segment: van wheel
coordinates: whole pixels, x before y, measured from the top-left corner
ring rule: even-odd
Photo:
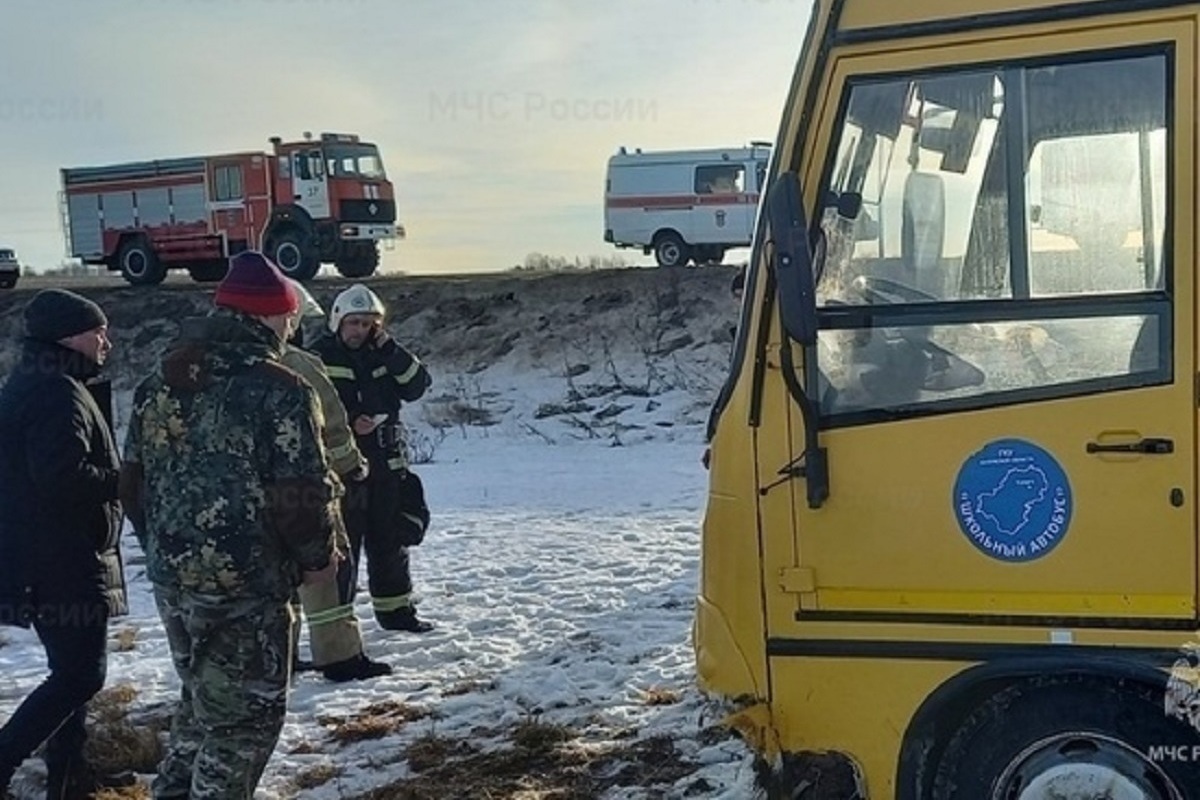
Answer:
[[[1140,684],[1067,674],[1057,678],[1017,684],[997,693],[966,718],[939,759],[934,778],[932,799],[975,798],[982,800],[1039,800],[1052,797],[1068,797],[1083,800],[1188,800],[1193,787],[1200,786],[1200,764],[1154,757],[1155,748],[1185,747],[1189,758],[1198,734],[1188,725],[1163,714],[1164,690]]]
[[[677,233],[671,232],[666,232],[661,234],[656,238],[654,246],[654,255],[659,266],[668,267],[682,266],[687,263],[691,255],[690,250]]]
[[[155,285],[160,283],[166,278],[166,269],[151,245],[144,237],[136,236],[124,240],[117,253],[117,265],[125,280],[132,285]]]

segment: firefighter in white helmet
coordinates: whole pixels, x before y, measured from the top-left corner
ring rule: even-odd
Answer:
[[[409,469],[399,416],[402,403],[418,400],[432,384],[429,372],[418,358],[389,335],[385,326],[386,308],[378,296],[363,284],[354,284],[335,298],[329,316],[329,333],[313,344],[313,350],[323,361],[346,410],[361,450],[369,461],[369,475],[363,482],[349,483],[343,509],[352,552],[338,580],[342,603],[353,604],[361,552],[366,551],[369,588],[376,620],[383,629],[423,633],[433,629],[431,624],[418,618],[412,596],[409,548],[421,544],[430,519],[420,478]]]
[[[308,624],[312,668],[321,672],[328,680],[339,682],[367,679],[390,674],[393,670],[388,664],[370,659],[366,654],[360,627],[352,605],[343,602],[341,588],[335,581],[301,585],[294,600],[298,603]],[[290,320],[294,333],[283,350],[282,363],[302,376],[316,390],[322,414],[320,429],[340,497],[344,498],[345,484],[365,479],[369,473],[368,463],[358,447],[340,398],[321,361],[316,355],[303,349],[302,326],[306,320],[325,322],[325,313],[319,303],[300,282],[288,279],[300,296],[300,307]],[[342,515],[336,514],[334,521],[338,549],[345,555],[350,551],[350,545]],[[298,641],[301,623],[297,616],[292,639]],[[339,568],[344,571],[349,565],[344,559]]]

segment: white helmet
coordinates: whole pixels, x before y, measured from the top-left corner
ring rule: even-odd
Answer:
[[[286,278],[296,290],[300,298],[300,308],[299,313],[302,318],[322,318],[326,315],[324,309],[307,288],[299,281],[292,278]]]
[[[337,333],[343,318],[350,314],[375,314],[383,317],[386,313],[385,306],[377,295],[364,285],[360,284],[355,284],[342,292],[335,298],[329,317],[329,328],[331,332]]]

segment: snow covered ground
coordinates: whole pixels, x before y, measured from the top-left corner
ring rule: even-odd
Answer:
[[[562,439],[553,445],[533,436],[451,434],[437,445],[434,462],[420,466],[434,518],[426,543],[413,551],[413,570],[422,612],[438,629],[424,636],[380,631],[371,617],[365,592],[359,594],[359,612],[370,655],[394,664],[395,675],[363,683],[333,684],[310,672],[298,676],[286,725],[258,797],[348,798],[412,775],[405,748],[425,736],[465,742],[484,750],[503,746],[503,732],[528,719],[570,728],[584,745],[668,736],[692,773],[652,788],[628,784],[605,791],[604,798],[676,797],[747,798],[754,796],[752,761],[740,742],[712,733],[718,710],[695,692],[689,634],[699,559],[699,533],[706,487],[700,435],[611,446],[606,441]],[[125,542],[133,613],[113,625],[114,642],[123,630],[126,647],[111,652],[109,686],[131,684],[137,691],[136,707],[172,700],[178,688],[134,540]],[[0,719],[4,719],[43,676],[43,659],[35,638],[26,631],[0,630]],[[337,742],[329,718],[348,718],[378,703],[398,703],[430,715],[407,723],[383,738]],[[39,786],[41,763],[31,760],[24,769],[26,785]],[[444,797],[460,797],[447,785]]]

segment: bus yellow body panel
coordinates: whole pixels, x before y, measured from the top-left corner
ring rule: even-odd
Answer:
[[[1119,797],[1200,798],[1200,764],[1164,759],[1200,742],[1200,689],[1191,715],[1178,703],[1200,661],[1200,551],[1197,544],[1197,118],[1199,4],[1154,0],[1072,2],[957,0],[817,0],[784,111],[754,243],[733,366],[710,425],[710,484],[694,635],[699,685],[732,703],[730,720],[773,768],[780,797],[810,785],[808,798],[1100,797],[1101,782]],[[811,794],[815,774],[826,775],[826,794]],[[803,215],[787,205],[792,185]]]

